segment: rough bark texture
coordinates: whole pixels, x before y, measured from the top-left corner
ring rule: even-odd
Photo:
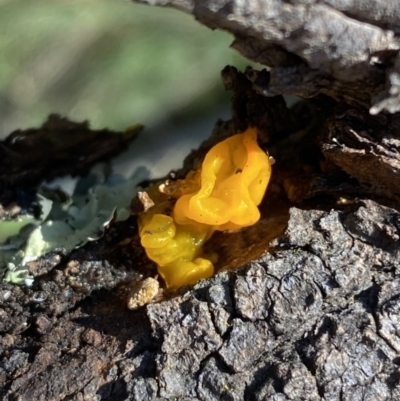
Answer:
[[[368,185],[373,193],[390,197],[396,201],[400,201],[400,163],[399,116],[394,116],[390,118],[384,118],[380,121],[359,110],[345,110],[341,116],[337,115],[327,123],[327,133],[321,140],[323,153],[325,157],[362,183]]]
[[[272,71],[246,71],[245,75],[228,66],[222,74],[226,88],[233,91],[233,122],[218,125],[212,138],[188,157],[178,178],[202,160],[207,150],[217,141],[252,124],[263,132],[259,139],[276,161],[265,202],[261,206],[262,218],[257,225],[235,233],[215,235],[207,245],[220,253],[219,275],[173,294],[165,294],[164,301],[132,312],[125,307],[129,291],[136,285],[141,273],[155,275],[139,244],[134,218],[111,227],[104,238],[68,255],[59,251],[28,264],[35,281],[31,288],[0,284],[0,399],[7,401],[109,400],[217,400],[237,401],[270,400],[373,401],[400,400],[400,160],[399,151],[400,69],[400,9],[395,0],[291,0],[146,0],[150,4],[169,5],[193,14],[199,21],[211,27],[228,30],[235,35],[234,47],[250,58],[272,67]],[[280,94],[294,94],[311,98],[288,110]]]
[[[28,264],[35,281],[31,288],[0,284],[0,398],[6,400],[200,400],[394,400],[400,397],[400,359],[399,312],[400,288],[398,186],[383,178],[388,174],[396,174],[397,150],[393,136],[397,128],[396,117],[371,117],[364,110],[321,97],[287,110],[280,97],[266,98],[253,89],[251,80],[231,67],[223,71],[224,83],[233,91],[234,123],[237,127],[254,124],[267,132],[261,139],[275,158],[274,172],[266,199],[261,208],[262,218],[257,225],[236,233],[216,235],[208,245],[220,255],[219,270],[243,266],[238,270],[226,271],[179,294],[167,294],[162,302],[134,311],[129,311],[126,305],[129,292],[141,276],[155,274],[139,245],[135,218],[112,226],[104,238],[68,255],[59,250]],[[186,160],[186,169],[197,163],[212,144],[233,132],[232,124],[218,124],[213,137]],[[289,209],[288,199],[301,205]],[[349,154],[359,157],[351,164]],[[369,195],[382,198],[376,202]]]
[[[50,180],[56,177],[68,174],[75,175],[84,175],[94,163],[108,159],[125,149],[128,143],[134,139],[143,126],[138,124],[125,132],[119,133],[107,129],[99,130],[90,130],[88,122],[76,123],[53,113],[40,128],[14,131],[0,144],[0,203],[6,205],[18,196],[18,192],[22,187],[27,193],[28,189],[34,190],[41,181]]]
[[[77,289],[67,285],[72,276],[71,269],[58,269],[30,289],[1,285],[0,298],[2,359],[0,363],[1,397],[5,400],[162,400],[166,399],[197,400],[395,400],[400,398],[399,333],[400,268],[399,257],[400,213],[370,200],[361,200],[341,211],[302,210],[292,207],[286,235],[274,242],[272,251],[237,271],[224,272],[175,298],[134,312],[126,309],[117,290],[103,291],[87,298]],[[62,299],[65,307],[57,310],[47,299]],[[88,263],[87,268],[93,272],[95,265]]]
[[[393,113],[400,110],[400,63],[398,53],[400,46],[400,13],[397,0],[249,0],[138,0],[153,5],[171,6],[194,15],[197,20],[213,29],[217,28],[231,32],[235,38],[232,46],[248,58],[273,68],[263,86],[258,88],[264,95],[292,94],[304,97],[310,97],[323,93],[340,100],[368,107],[374,115],[383,110]]]

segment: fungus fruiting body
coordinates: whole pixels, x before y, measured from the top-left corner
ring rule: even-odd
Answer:
[[[216,255],[203,255],[203,245],[215,230],[234,230],[255,224],[260,219],[260,213],[257,207],[261,202],[267,187],[271,173],[271,165],[268,157],[257,144],[257,129],[249,128],[244,132],[233,136],[217,144],[209,150],[202,164],[199,180],[194,173],[187,174],[185,187],[191,189],[190,193],[183,194],[177,201],[170,215],[166,214],[162,204],[157,204],[139,218],[141,243],[150,259],[157,263],[159,272],[166,282],[168,288],[175,288],[196,282],[200,279],[211,277],[214,271],[213,261]]]
[[[141,243],[150,259],[157,263],[159,272],[166,282],[168,287],[176,288],[191,283],[198,281],[199,279],[212,276],[214,270],[212,262],[208,259],[202,257],[202,246],[211,234],[211,227],[201,224],[194,224],[180,225],[175,223],[173,218],[164,214],[157,213],[152,215],[150,220],[140,229]]]

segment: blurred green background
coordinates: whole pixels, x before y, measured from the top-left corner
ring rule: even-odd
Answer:
[[[19,127],[23,129],[39,126],[50,113],[57,112],[76,121],[88,120],[93,128],[108,127],[115,130],[123,130],[131,124],[142,122],[147,128],[128,148],[109,163],[101,163],[93,167],[91,176],[85,180],[88,199],[95,199],[99,187],[89,190],[90,185],[106,184],[110,194],[111,210],[116,206],[128,209],[132,193],[140,181],[163,176],[180,167],[185,156],[203,140],[209,136],[218,118],[230,118],[230,93],[224,91],[219,72],[229,63],[243,68],[248,62],[228,47],[233,39],[226,33],[210,30],[196,22],[193,18],[175,10],[150,7],[121,0],[0,0],[0,139]],[[104,229],[105,221],[97,218],[105,213],[94,208],[93,214],[87,214],[84,226],[79,229],[68,224],[65,217],[50,219],[54,229],[48,237],[41,239],[49,226],[47,222],[36,228],[30,239],[35,250],[51,249],[51,245],[73,247],[92,236],[92,229],[96,234]],[[24,263],[21,257],[37,255],[28,251],[17,236],[16,242],[0,255],[0,272],[9,261],[17,265]],[[58,178],[45,186],[55,189],[59,188],[71,194],[75,191],[79,177],[64,176]],[[84,214],[91,210],[98,202],[92,201],[78,211]],[[1,241],[9,237],[10,232],[3,223]],[[115,197],[115,187],[118,183],[120,193]],[[100,177],[94,184],[90,182],[91,177]],[[16,232],[21,227],[12,224]],[[62,207],[56,203],[55,211]],[[103,198],[98,207],[103,208]],[[71,231],[71,238],[64,234]]]
[[[3,137],[15,129],[32,127],[41,124],[49,113],[56,112],[76,120],[89,120],[94,128],[109,127],[118,131],[135,122],[141,122],[150,127],[154,127],[199,121],[212,113],[214,122],[219,114],[226,116],[228,112],[230,94],[224,91],[220,78],[220,71],[227,63],[243,68],[248,62],[228,47],[233,38],[224,32],[212,31],[196,22],[192,17],[171,9],[150,7],[121,0],[0,0],[0,136]]]

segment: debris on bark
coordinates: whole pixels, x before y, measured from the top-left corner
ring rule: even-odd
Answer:
[[[149,277],[139,281],[133,285],[129,293],[127,305],[129,309],[134,310],[138,308],[156,301],[157,300],[161,300],[161,291],[159,281],[153,278]]]
[[[138,214],[144,213],[150,209],[154,204],[153,200],[151,199],[147,192],[143,191],[139,191],[136,196],[132,199],[131,206],[131,211],[133,215],[140,215]]]

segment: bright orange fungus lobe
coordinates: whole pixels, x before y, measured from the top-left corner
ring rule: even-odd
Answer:
[[[194,283],[200,279],[212,276],[214,269],[211,259],[215,259],[215,255],[204,256],[202,250],[203,244],[215,230],[233,230],[255,224],[260,218],[258,207],[265,193],[271,174],[271,165],[268,157],[257,144],[257,129],[249,128],[243,133],[235,135],[215,145],[207,154],[202,165],[200,186],[195,192],[183,195],[178,200],[173,210],[173,218],[162,213],[162,207],[156,205],[139,218],[141,242],[149,258],[158,264],[158,269],[169,288],[177,288],[181,286]],[[186,180],[193,180],[193,174],[189,173]]]

